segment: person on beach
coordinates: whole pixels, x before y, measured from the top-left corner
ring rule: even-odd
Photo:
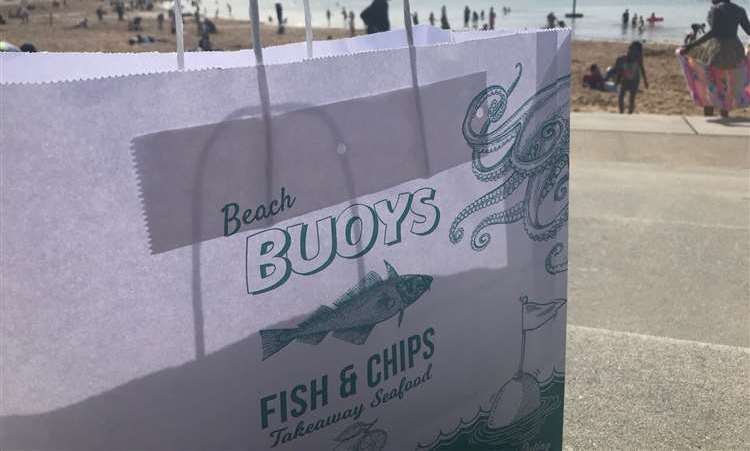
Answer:
[[[605,81],[601,71],[597,64],[592,64],[589,69],[589,72],[583,76],[582,85],[591,89],[598,90],[605,90]]]
[[[22,25],[23,24],[29,24],[30,14],[28,7],[24,4],[19,8],[20,10],[18,17],[20,17]]]
[[[345,8],[346,7],[342,7],[342,11],[341,11],[343,19],[344,29],[347,26],[348,14]]]
[[[115,9],[118,17],[118,21],[123,21],[124,19],[124,4],[123,0],[117,0],[115,5]]]
[[[550,12],[547,16],[547,26],[546,28],[550,29],[555,28],[557,21],[557,19],[554,13],[555,12]]]
[[[350,37],[354,37],[356,32],[355,27],[355,17],[354,13],[351,9],[349,12],[349,23]]]
[[[203,21],[203,29],[204,33],[213,34],[217,34],[218,30],[214,22],[208,18],[204,18]]]
[[[211,43],[209,34],[207,33],[203,33],[199,41],[198,46],[202,51],[212,51],[213,49],[212,43]]]
[[[162,30],[163,29],[164,19],[165,19],[163,13],[159,13],[157,16],[157,24],[158,30]]]
[[[230,3],[228,2],[227,1],[226,6],[228,13],[228,15],[231,19],[232,15],[232,8]]]
[[[471,15],[471,11],[468,5],[464,7],[464,28],[469,28],[469,24]]]
[[[281,3],[276,1],[275,5],[275,9],[277,20],[278,27],[277,32],[277,34],[283,34],[285,30],[284,28],[285,20],[283,16],[283,7]]]
[[[495,30],[496,14],[493,7],[490,7],[489,14],[489,29],[491,30]]]
[[[435,24],[435,16],[433,12],[431,11],[428,19],[431,26],[434,26]]]
[[[711,69],[708,82],[712,84],[716,95],[719,88],[727,93],[747,92],[750,81],[747,74],[747,70],[742,71],[743,65],[750,65],[750,62],[738,34],[740,26],[746,34],[750,36],[750,23],[746,10],[728,0],[712,0],[713,5],[708,14],[708,23],[711,29],[699,38],[678,49],[678,54],[690,57]],[[713,105],[704,105],[704,115],[709,116],[713,115],[715,106],[720,108],[720,115],[725,118],[729,115],[728,101],[734,100],[725,95],[724,99],[716,98]]]
[[[326,11],[327,25],[329,29],[331,26],[331,13],[330,9],[327,9]]]
[[[441,9],[441,29],[449,30],[450,29],[450,25],[447,16],[447,10],[445,5],[443,5]]]
[[[476,30],[478,27],[479,20],[479,16],[477,12],[475,10],[472,14],[472,27]]]
[[[617,58],[612,69],[609,70],[605,78],[605,82],[614,76],[616,85],[618,86],[618,106],[620,114],[623,114],[625,109],[624,99],[626,94],[629,94],[628,110],[628,114],[634,113],[637,93],[640,85],[641,76],[643,78],[645,89],[649,86],[647,80],[643,56],[643,46],[639,41],[635,41],[630,44],[627,54]]]
[[[360,16],[366,26],[367,35],[369,34],[386,31],[390,31],[390,24],[388,16],[388,5],[387,0],[373,0],[369,6],[363,10]]]
[[[623,27],[627,27],[627,26],[629,22],[630,15],[629,13],[629,9],[627,9],[623,12],[622,17],[622,23]]]
[[[634,13],[632,17],[631,23],[631,27],[635,29],[636,27],[637,29],[638,19],[638,14],[636,13]]]

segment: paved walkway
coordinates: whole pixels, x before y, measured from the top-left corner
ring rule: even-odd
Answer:
[[[572,113],[571,127],[575,130],[630,132],[691,135],[712,136],[729,136],[750,137],[750,118],[735,118],[723,119],[719,117],[687,116],[674,116],[647,114],[624,115],[596,112],[598,113]]]
[[[572,449],[750,449],[750,219],[750,121],[731,121],[726,124],[701,117],[641,115],[628,116],[576,113],[572,119],[568,334],[565,447]]]

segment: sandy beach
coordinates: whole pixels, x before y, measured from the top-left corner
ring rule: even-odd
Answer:
[[[33,1],[28,25],[13,16],[18,6],[18,1],[0,0],[0,12],[8,23],[0,26],[0,39],[18,45],[28,42],[33,44],[39,51],[114,52],[175,51],[175,37],[171,33],[167,13],[163,29],[157,29],[157,14],[162,11],[158,5],[151,11],[126,11],[124,21],[118,21],[116,13],[109,7],[109,3],[96,0],[68,0],[58,6],[48,1]],[[638,97],[636,112],[678,115],[700,115],[703,111],[692,103],[674,52],[675,45],[646,43],[645,64],[651,89],[642,89]],[[617,99],[614,93],[599,92],[583,88],[579,82],[588,66],[594,62],[604,69],[613,64],[616,57],[625,53],[627,43],[577,40],[573,43],[572,75],[573,79],[572,111],[617,111]],[[213,19],[219,32],[210,36],[214,49],[235,50],[250,47],[250,26],[248,21]],[[265,47],[304,40],[304,28],[287,27],[285,34],[278,35],[274,25],[263,25],[262,40]],[[197,48],[199,38],[193,17],[185,17],[185,49]],[[340,38],[349,36],[349,31],[342,28],[315,28],[315,39]],[[156,43],[130,45],[127,40],[138,33],[155,37]],[[136,16],[141,16],[143,32],[128,31],[128,21]],[[100,5],[107,11],[102,21],[97,20],[96,10]],[[750,109],[733,111],[734,116],[750,117]],[[85,17],[88,23],[87,28],[75,28]]]

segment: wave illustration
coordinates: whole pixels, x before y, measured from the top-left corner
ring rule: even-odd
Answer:
[[[563,439],[560,435],[563,419],[564,379],[564,373],[555,371],[549,379],[540,383],[541,403],[537,409],[507,426],[492,429],[489,425],[490,411],[479,408],[475,417],[467,422],[463,421],[450,433],[441,433],[433,442],[427,445],[418,444],[417,450],[443,451],[533,450],[548,450],[561,449]]]

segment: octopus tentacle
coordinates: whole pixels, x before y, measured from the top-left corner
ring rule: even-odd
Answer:
[[[509,97],[519,83],[523,70],[521,63],[515,65],[518,73],[508,89],[495,84],[483,90],[469,104],[462,126],[464,138],[472,150],[472,171],[478,181],[497,183],[496,187],[462,209],[451,224],[448,238],[454,244],[462,240],[464,235],[463,221],[476,213],[509,198],[526,182],[526,188],[521,200],[510,208],[487,215],[476,226],[472,232],[470,245],[475,252],[485,249],[491,240],[491,235],[487,228],[493,225],[522,222],[529,238],[540,241],[552,239],[568,220],[568,161],[570,138],[566,107],[559,107],[554,101],[562,88],[570,84],[570,76],[562,77],[538,91],[519,106],[513,113],[506,116]],[[553,261],[563,250],[563,243],[558,243],[548,257],[548,270],[561,271],[564,265]],[[496,157],[487,156],[497,152]]]
[[[464,232],[460,224],[467,218],[476,212],[495,204],[505,199],[512,194],[525,179],[525,175],[518,173],[513,173],[503,184],[487,193],[464,208],[457,216],[452,223],[450,228],[449,235],[450,241],[454,244],[460,241],[463,237]]]
[[[554,187],[556,192],[567,191],[567,185],[568,173],[563,171],[568,165],[567,155],[565,154],[555,160],[546,172],[535,175],[529,178],[526,196],[528,203],[528,208],[526,213],[525,228],[530,238],[538,241],[547,240],[555,236],[559,230],[568,221],[568,203],[564,202],[561,209],[547,222],[543,222],[540,217],[539,210]],[[561,203],[564,197],[557,201],[553,195],[553,201]]]
[[[472,100],[466,113],[462,127],[464,137],[469,145],[476,150],[481,148],[482,153],[488,151],[487,147],[501,139],[508,131],[507,126],[516,122],[515,117],[519,112],[517,111],[491,132],[490,127],[505,115],[509,96],[514,90],[520,80],[523,70],[522,64],[517,63],[515,67],[518,71],[514,80],[508,89],[498,85],[493,85],[484,89]],[[483,105],[487,107],[487,117],[477,131],[472,126],[472,121],[483,116],[477,113]]]
[[[496,213],[494,213],[486,217],[477,225],[472,233],[471,242],[471,246],[474,251],[481,251],[488,245],[491,240],[491,235],[487,232],[482,232],[488,227],[493,225],[514,223],[522,219],[525,213],[526,207],[526,201],[520,201],[509,209]]]
[[[545,267],[546,271],[550,274],[555,274],[567,271],[568,260],[567,257],[567,251],[557,264],[553,261],[562,254],[565,249],[564,243],[560,242],[555,245],[550,251],[547,256],[545,260]]]
[[[511,160],[510,156],[513,149],[513,145],[505,151],[505,154],[494,164],[486,166],[482,160],[482,155],[496,152],[500,150],[503,146],[517,138],[521,124],[519,123],[513,125],[503,137],[497,142],[491,145],[489,150],[484,151],[474,150],[472,159],[474,176],[479,180],[485,182],[496,181],[505,176],[512,168]]]

